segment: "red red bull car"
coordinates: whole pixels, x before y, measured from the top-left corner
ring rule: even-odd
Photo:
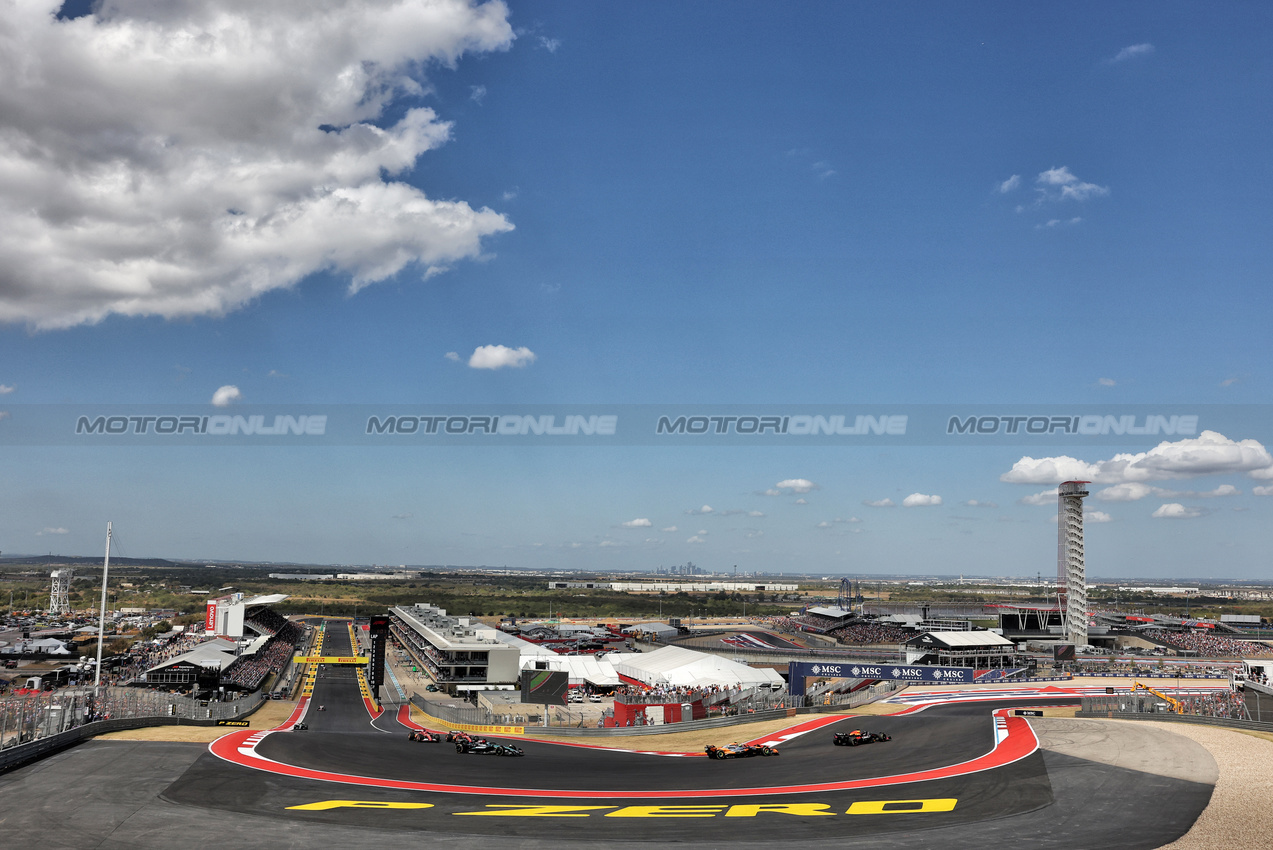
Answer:
[[[762,745],[746,745],[738,743],[732,743],[721,748],[714,745],[706,745],[705,750],[708,757],[714,759],[721,759],[744,758],[759,756],[767,757],[779,755],[778,749]]]
[[[856,746],[860,744],[890,741],[892,737],[886,733],[872,732],[861,730],[852,730],[852,731],[834,734],[833,743],[838,746]]]

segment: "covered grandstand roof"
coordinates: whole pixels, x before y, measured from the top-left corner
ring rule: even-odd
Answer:
[[[248,607],[255,606],[276,604],[290,598],[285,594],[269,594],[258,596],[243,600],[243,604]]]
[[[169,659],[150,668],[146,672],[165,669],[184,664],[207,668],[214,667],[222,671],[236,660],[235,641],[218,638],[200,644],[187,652]]]
[[[839,619],[852,616],[854,612],[837,607],[829,606],[823,607],[813,607],[808,609],[806,613],[814,614],[820,616],[832,619]]]
[[[776,671],[766,668],[755,668],[718,656],[706,654],[682,647],[669,646],[649,653],[624,655],[615,661],[614,668],[621,676],[652,686],[693,687],[721,686],[729,687],[784,684],[784,680]]]
[[[906,641],[907,645],[937,646],[953,649],[969,649],[991,647],[1014,647],[1014,643],[996,632],[976,630],[978,631],[928,631]]]

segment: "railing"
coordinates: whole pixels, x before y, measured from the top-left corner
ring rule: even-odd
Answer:
[[[0,771],[7,768],[103,732],[119,729],[171,724],[214,725],[219,721],[245,718],[261,706],[264,697],[260,693],[226,702],[196,700],[176,694],[127,688],[106,688],[95,697],[91,690],[66,690],[0,700]]]

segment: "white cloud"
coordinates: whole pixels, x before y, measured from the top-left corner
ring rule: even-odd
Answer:
[[[692,515],[704,515],[713,513],[714,509],[709,505],[704,504],[701,508],[687,510],[686,513]]]
[[[817,524],[816,528],[830,528],[842,524],[855,524],[860,523],[863,521],[856,517],[851,517],[846,519],[838,517],[830,521],[823,521]]]
[[[0,421],[11,417],[11,413],[7,411],[0,411]]]
[[[444,354],[444,358],[454,362],[459,362],[461,358],[458,352],[453,351],[449,351]]]
[[[267,377],[274,378],[289,378],[290,375],[277,370],[272,369],[267,373]]]
[[[998,504],[992,501],[984,501],[973,499],[964,502],[964,506],[986,508],[999,508]]]
[[[1117,382],[1114,379],[1106,377],[1098,378],[1098,384],[1103,387],[1115,387]]]
[[[472,85],[470,88],[470,99],[479,105],[481,105],[487,94],[487,88],[483,85]]]
[[[541,47],[551,53],[555,53],[562,43],[560,39],[541,36],[540,35],[538,39]]]
[[[1120,50],[1118,54],[1110,61],[1114,63],[1123,61],[1134,58],[1147,56],[1153,54],[1155,50],[1154,46],[1149,43],[1141,43],[1125,47]]]
[[[404,513],[398,514],[392,516],[393,519],[397,519],[402,520],[409,519],[413,518],[413,514],[409,513]]]
[[[678,527],[674,525],[660,529],[664,533],[673,533],[678,531]]]
[[[687,539],[685,543],[692,544],[700,544],[706,542],[703,538],[697,535],[694,535]]]
[[[69,533],[69,530],[63,527],[47,527],[36,533],[36,536],[55,535],[65,535]]]
[[[1241,495],[1241,491],[1232,485],[1225,484],[1208,491],[1187,491],[1168,489],[1136,482],[1127,482],[1098,491],[1093,497],[1102,501],[1130,502],[1139,500],[1148,496],[1165,499],[1180,498],[1211,498]]]
[[[487,345],[477,347],[467,363],[470,368],[495,370],[506,367],[517,368],[522,368],[536,360],[536,355],[525,346],[514,349],[501,345]]]
[[[12,393],[17,388],[12,385],[4,385],[0,384],[0,395],[4,395]]]
[[[1232,485],[1225,484],[1219,486],[1212,490],[1208,491],[1199,492],[1191,494],[1202,498],[1223,497],[1241,495],[1241,491]]]
[[[769,496],[779,496],[783,495],[783,491],[774,488],[770,488],[762,492],[762,495]]]
[[[766,516],[764,513],[758,510],[747,511],[747,516],[753,518],[761,518]]]
[[[626,521],[620,524],[626,528],[648,528],[652,527],[652,522],[647,518],[637,518],[632,520]]]
[[[1273,457],[1262,444],[1254,440],[1234,441],[1214,431],[1203,431],[1199,437],[1161,443],[1146,453],[1118,454],[1108,460],[1089,463],[1067,456],[1040,458],[1022,457],[1000,480],[1009,483],[1041,484],[1062,482],[1068,480],[1084,480],[1102,484],[1175,479],[1207,475],[1246,473],[1255,478],[1273,478]]]
[[[808,501],[804,498],[800,498],[793,503],[796,505],[807,505]]]
[[[914,493],[904,498],[901,505],[905,507],[940,506],[942,503],[942,497],[938,495],[931,495],[918,493]]]
[[[315,272],[328,271],[348,279],[350,293],[415,266],[427,277],[458,261],[481,256],[485,239],[513,228],[502,214],[458,200],[436,200],[395,177],[411,171],[424,153],[449,141],[452,127],[428,107],[391,110],[405,95],[417,99],[428,90],[422,70],[454,66],[462,55],[508,49],[514,39],[505,3],[462,0],[326,0],[319,9],[301,2],[244,3],[239,0],[122,0],[94,4],[97,12],[72,20],[56,20],[57,0],[8,4],[0,32],[0,219],[0,320],[49,329],[99,321],[109,314],[174,317],[225,314],[270,291],[290,287]]]
[[[809,480],[801,478],[795,479],[788,479],[781,481],[774,485],[777,490],[782,491],[790,491],[797,494],[806,494],[814,490],[819,489],[820,486]]]
[[[878,508],[894,507],[895,503],[889,498],[883,498],[885,499],[871,501],[869,500],[864,500],[863,503],[866,506]]]
[[[1055,504],[1058,494],[1058,489],[1054,488],[1053,489],[1044,491],[1020,498],[1018,502],[1023,505],[1038,506]]]
[[[1104,187],[1093,183],[1083,181],[1069,171],[1068,166],[1050,168],[1040,173],[1035,181],[1042,200],[1067,200],[1084,201],[1090,198],[1108,195],[1110,191],[1108,187]]]
[[[213,395],[210,403],[218,407],[225,407],[242,398],[242,394],[238,387],[233,385],[224,385],[216,390]]]
[[[1011,192],[1020,186],[1021,180],[1020,175],[1014,173],[1011,177],[1003,181],[998,187],[998,191],[1003,194]]]
[[[1273,486],[1257,486],[1252,489],[1253,494],[1259,496],[1273,496]]]
[[[1190,507],[1186,507],[1179,503],[1167,503],[1162,505],[1151,514],[1152,518],[1164,518],[1181,519],[1196,518],[1201,516],[1205,513],[1201,509]]]
[[[1218,384],[1222,387],[1228,387],[1238,383],[1240,379],[1236,377],[1232,377],[1224,379]]]
[[[1084,521],[1087,523],[1107,523],[1112,521],[1112,516],[1105,512],[1097,510],[1090,510],[1084,509]]]

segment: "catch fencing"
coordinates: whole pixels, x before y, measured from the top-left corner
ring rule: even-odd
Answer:
[[[176,694],[128,688],[110,687],[95,695],[91,689],[56,691],[14,696],[0,700],[0,770],[43,753],[111,729],[171,724],[214,725],[219,721],[245,718],[260,706],[264,695],[259,693],[223,702],[198,700]]]

